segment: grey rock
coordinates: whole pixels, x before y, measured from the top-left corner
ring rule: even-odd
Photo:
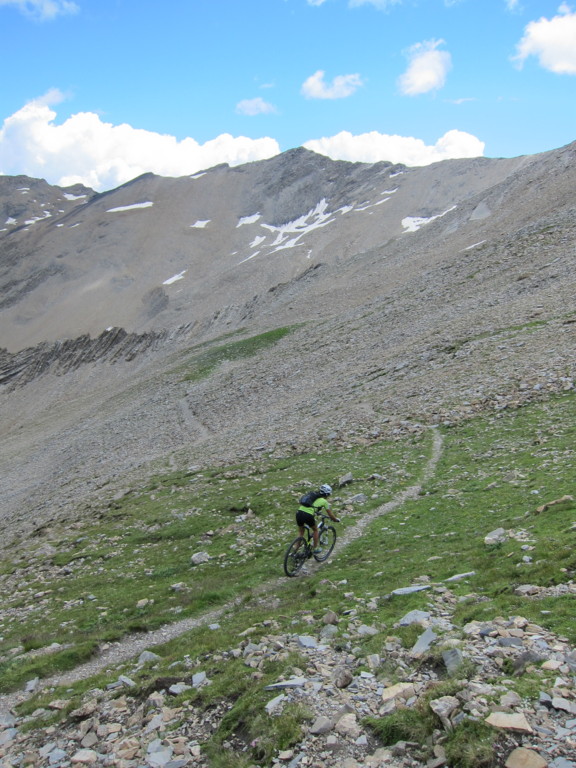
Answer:
[[[126,687],[131,688],[132,688],[136,687],[136,683],[130,678],[124,675],[120,675],[118,679],[118,683],[119,682]]]
[[[159,661],[163,658],[156,653],[146,650],[139,655],[138,660],[138,664],[142,665],[146,663]]]
[[[285,689],[292,688],[300,688],[304,687],[307,682],[307,678],[303,677],[295,677],[284,681],[280,681],[269,685],[265,687],[265,690]]]
[[[492,545],[505,542],[507,539],[506,531],[502,528],[497,528],[485,536],[484,541],[486,545]]]
[[[394,595],[407,595],[415,593],[421,591],[425,590],[430,589],[430,585],[426,584],[424,585],[416,585],[408,587],[400,588],[393,590],[391,594]]]
[[[340,667],[335,670],[333,675],[333,679],[336,687],[341,689],[347,687],[351,684],[354,679],[352,672],[346,667]]]
[[[428,628],[421,634],[411,650],[410,654],[412,658],[419,658],[426,653],[437,638],[437,634],[432,629]]]
[[[446,580],[447,583],[451,582],[458,581],[475,576],[476,574],[473,570],[472,572],[468,572],[457,574],[452,576],[447,579]]]
[[[401,626],[408,626],[416,623],[421,624],[429,620],[431,616],[429,612],[418,610],[412,610],[400,619],[399,624]]]
[[[265,709],[268,714],[271,715],[281,711],[284,701],[286,701],[286,697],[284,694],[280,694],[272,699],[265,705]]]
[[[463,653],[457,648],[451,648],[442,652],[442,658],[449,674],[450,675],[455,674],[463,662]]]
[[[195,553],[191,556],[191,562],[193,565],[197,565],[206,563],[210,561],[211,557],[208,552],[203,551]]]
[[[209,683],[206,672],[199,672],[192,675],[192,685],[194,688],[198,688],[204,685]]]
[[[298,645],[302,648],[317,648],[318,646],[317,640],[313,637],[309,636],[298,636]]]
[[[171,695],[176,696],[180,695],[193,687],[183,682],[180,682],[169,686],[168,691]]]
[[[310,729],[310,733],[313,735],[320,735],[325,734],[329,732],[333,729],[333,723],[331,719],[323,715],[321,715],[315,720]]]
[[[372,626],[362,624],[356,630],[358,635],[363,636],[373,636],[379,633],[378,629]]]

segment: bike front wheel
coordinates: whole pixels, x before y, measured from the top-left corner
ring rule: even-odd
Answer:
[[[335,528],[331,526],[322,529],[319,536],[319,546],[320,552],[314,553],[314,558],[319,562],[325,561],[329,556],[333,550],[335,545],[337,536]]]
[[[299,572],[307,558],[307,545],[304,537],[297,537],[287,549],[284,560],[284,572],[289,577],[293,577]]]

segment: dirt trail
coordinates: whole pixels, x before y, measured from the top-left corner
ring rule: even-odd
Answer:
[[[39,681],[34,693],[55,686],[69,685],[78,681],[89,678],[105,670],[111,670],[135,657],[143,651],[165,643],[197,627],[216,622],[239,605],[242,601],[242,596],[219,608],[196,617],[191,617],[164,626],[154,631],[129,635],[117,643],[112,644],[91,660],[67,672],[57,674]],[[379,517],[403,505],[406,501],[416,498],[421,491],[422,485],[434,475],[442,450],[442,437],[438,429],[433,429],[432,455],[425,466],[420,483],[409,487],[398,493],[388,502],[364,516],[353,526],[349,527],[338,540],[335,551],[336,554],[362,535],[367,525]],[[0,696],[0,717],[10,711],[29,696],[24,690]],[[283,577],[268,582],[255,591],[255,596],[279,591],[287,582],[287,578]],[[314,571],[321,567],[321,563],[315,563],[308,566],[308,572]]]

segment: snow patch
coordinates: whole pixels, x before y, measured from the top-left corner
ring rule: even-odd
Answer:
[[[192,228],[205,228],[208,223],[212,220],[198,220],[193,224],[189,226]]]
[[[38,221],[51,217],[52,215],[49,211],[43,210],[43,216],[38,216],[31,219],[25,221],[24,223],[27,227],[27,225],[31,225],[37,222]]]
[[[182,272],[175,275],[171,277],[163,282],[163,285],[170,285],[184,278],[185,273],[186,274],[187,270],[183,270]]]
[[[78,195],[74,195],[70,193],[64,193],[64,197],[66,200],[73,201],[83,199],[87,197],[87,195],[86,194]]]
[[[236,228],[246,224],[252,224],[257,222],[261,218],[261,214],[257,213],[250,216],[240,218]]]
[[[305,235],[334,221],[331,213],[326,213],[327,205],[327,201],[323,198],[317,205],[317,206],[306,214],[293,221],[279,227],[263,224],[262,226],[271,231],[277,233],[276,239],[272,244],[276,251],[287,248],[291,248],[300,245],[299,240]],[[287,240],[286,238],[293,233],[297,236]]]
[[[423,226],[430,223],[435,220],[444,216],[451,211],[456,209],[456,206],[453,206],[440,214],[428,218],[420,217],[405,217],[401,223],[406,232],[414,232],[418,230]]]
[[[464,251],[467,251],[482,245],[488,241],[484,240],[473,244],[465,248]]]
[[[122,206],[113,208],[106,211],[107,213],[116,212],[121,212],[147,208],[152,206],[155,204],[149,201],[147,202],[139,203],[126,206]]]
[[[261,251],[257,251],[252,254],[239,262],[238,263],[238,264],[242,264],[256,257],[260,252]]]
[[[265,241],[266,237],[264,236],[256,236],[253,241],[248,245],[253,248],[258,247],[259,245]]]
[[[16,224],[17,222],[17,220],[12,217],[8,217],[8,218],[5,223],[5,224],[9,225]]]

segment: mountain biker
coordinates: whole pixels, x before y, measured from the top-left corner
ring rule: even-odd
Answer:
[[[304,537],[305,530],[305,526],[309,526],[312,530],[313,534],[314,551],[319,552],[318,542],[319,540],[319,534],[315,515],[319,512],[326,512],[330,519],[337,523],[341,520],[335,516],[331,510],[330,504],[327,499],[331,495],[332,491],[331,485],[326,484],[322,484],[318,491],[307,494],[300,500],[300,505],[296,513],[296,522],[299,528],[300,537]]]

